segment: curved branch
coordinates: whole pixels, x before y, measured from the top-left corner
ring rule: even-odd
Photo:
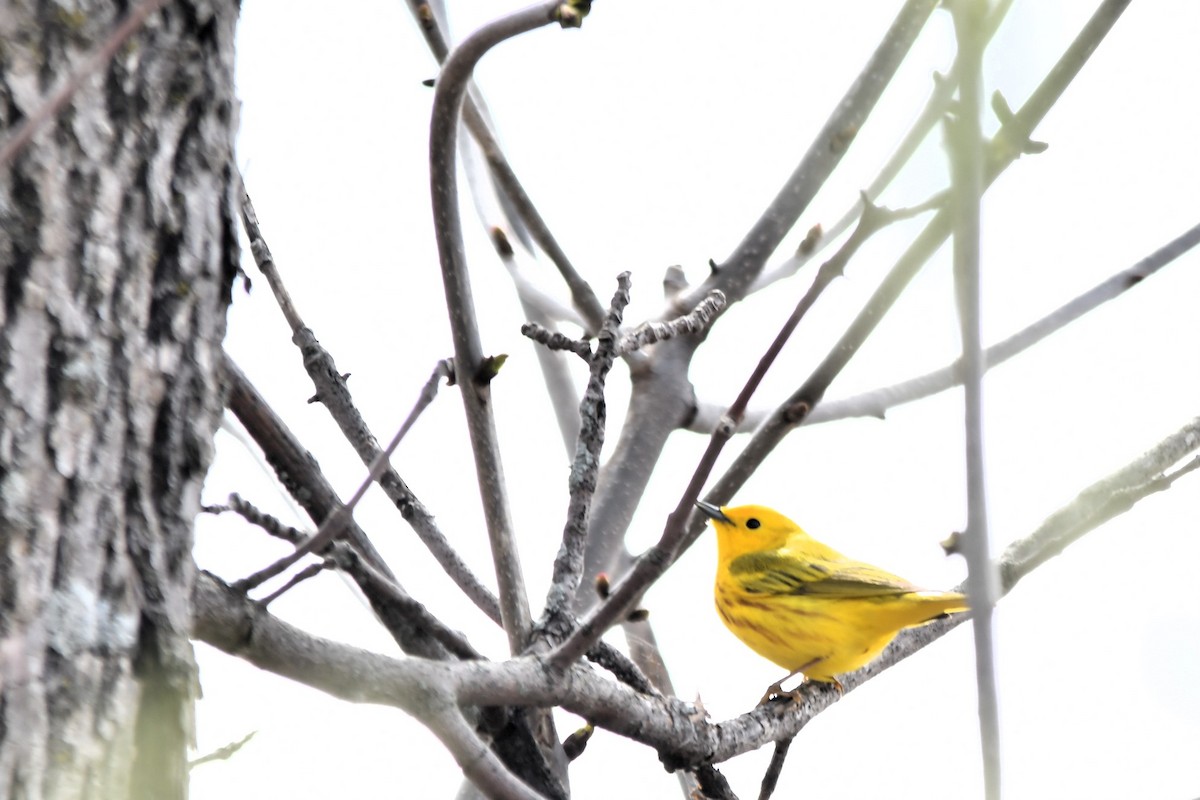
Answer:
[[[596,334],[603,322],[604,310],[592,289],[577,271],[551,232],[514,172],[502,150],[489,122],[486,108],[480,96],[469,88],[463,107],[463,121],[478,146],[488,165],[493,182],[501,198],[504,212],[514,230],[523,241],[526,232],[555,265],[571,293],[573,306],[586,322],[588,333]],[[430,50],[439,63],[444,63],[450,51],[441,23],[424,0],[409,0],[408,4],[421,29]]]
[[[491,371],[482,370],[484,359],[466,265],[457,188],[456,151],[459,114],[473,69],[485,53],[500,42],[551,23],[560,3],[552,2],[533,6],[496,21],[471,34],[447,57],[436,85],[431,119],[430,142],[431,192],[437,242],[455,350],[456,373],[461,389],[500,593],[501,615],[512,653],[520,652],[528,640],[531,624],[528,599],[515,545],[490,397]]]

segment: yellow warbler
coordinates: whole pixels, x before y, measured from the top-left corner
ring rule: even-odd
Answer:
[[[699,501],[696,505],[711,519],[718,538],[718,564],[715,585],[715,605],[726,626],[754,651],[791,672],[768,689],[761,702],[782,693],[781,683],[801,672],[810,680],[831,683],[842,688],[834,676],[855,670],[875,658],[900,630],[929,622],[945,613],[968,610],[965,596],[956,593],[925,591],[903,579],[864,562],[852,560],[812,538],[793,521],[764,506],[719,507]]]

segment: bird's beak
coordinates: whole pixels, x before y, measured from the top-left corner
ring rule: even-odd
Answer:
[[[695,505],[704,515],[713,520],[730,523],[730,520],[718,506],[702,501],[695,501]]]

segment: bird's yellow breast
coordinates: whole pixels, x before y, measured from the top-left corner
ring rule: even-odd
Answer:
[[[899,577],[867,563],[854,560],[809,537],[798,525],[772,509],[760,506],[718,508],[701,503],[701,509],[711,517],[718,539],[718,563],[714,595],[718,613],[727,627],[755,652],[788,670],[819,681],[835,681],[834,676],[857,669],[876,657],[901,629],[926,623],[945,613],[967,609],[964,596],[954,593],[925,591]]]

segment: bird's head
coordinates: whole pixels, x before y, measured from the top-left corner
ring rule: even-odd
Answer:
[[[779,513],[765,506],[749,505],[734,507],[720,507],[700,501],[695,504],[711,521],[718,537],[719,557],[722,561],[730,560],[749,552],[778,549],[787,544],[789,539],[797,535],[806,536],[796,523]]]

